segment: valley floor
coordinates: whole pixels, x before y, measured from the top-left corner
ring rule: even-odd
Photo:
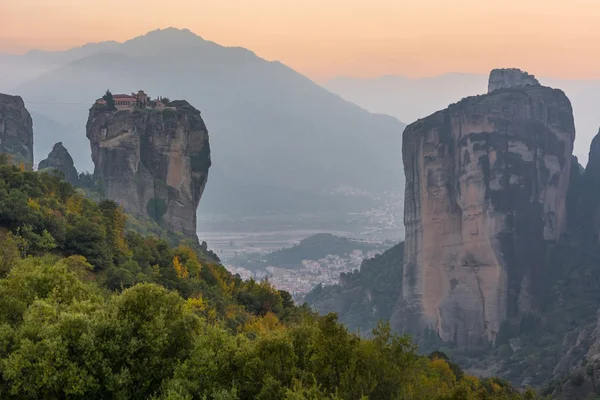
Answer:
[[[338,283],[340,273],[349,272],[359,268],[363,259],[372,257],[400,241],[403,236],[403,228],[396,223],[388,223],[395,220],[393,216],[381,213],[377,219],[365,214],[339,215],[308,214],[302,215],[273,215],[238,218],[210,215],[199,216],[198,227],[203,230],[198,232],[199,240],[207,242],[209,248],[216,252],[230,272],[238,274],[245,279],[252,277],[261,279],[267,276],[278,289],[289,291],[298,301],[317,284],[329,285]],[[378,251],[364,252],[356,251],[346,256],[330,256],[317,260],[307,260],[294,269],[283,265],[266,265],[259,269],[247,266],[250,260],[256,260],[269,253],[298,244],[303,239],[315,234],[324,232],[373,244]],[[382,219],[388,222],[382,224]]]

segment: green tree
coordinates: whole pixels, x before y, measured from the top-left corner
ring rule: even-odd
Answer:
[[[5,238],[0,238],[0,278],[4,278],[8,274],[12,268],[19,260],[21,254],[19,250],[19,238],[15,236],[15,235],[10,232],[3,237]]]
[[[418,355],[410,337],[394,335],[388,323],[379,322],[369,340],[349,331],[334,314],[319,316],[306,305],[296,307],[289,293],[274,288],[268,280],[245,282],[229,273],[204,244],[176,242],[170,234],[167,239],[128,232],[129,226],[141,226],[139,221],[130,222],[113,201],[95,203],[52,175],[0,165],[0,399],[101,399],[312,400],[417,399],[453,400],[536,399],[536,394],[530,390],[522,394],[500,379],[480,379],[467,375],[442,352],[434,352],[428,357]],[[529,332],[537,331],[538,321],[524,320],[521,325]],[[356,315],[367,315],[369,324],[378,316],[363,308]]]
[[[342,383],[342,379],[345,373],[352,368],[356,360],[356,347],[359,341],[358,338],[348,332],[346,328],[338,322],[337,314],[331,313],[319,319],[317,325],[319,329],[315,332],[315,336],[312,340],[313,352],[311,359],[312,368],[315,376],[324,389],[330,393],[334,393],[339,390]]]
[[[101,225],[86,218],[78,218],[73,226],[68,229],[66,237],[67,237],[65,248],[69,255],[83,255],[95,268],[105,269],[113,265],[113,256],[107,242],[107,236],[106,229]]]
[[[108,88],[102,98],[106,103],[110,111],[112,111],[116,110],[115,102],[112,94]]]

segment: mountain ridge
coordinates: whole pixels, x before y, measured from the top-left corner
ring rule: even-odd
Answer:
[[[387,75],[371,78],[357,78],[342,76],[333,78],[323,83],[324,87],[348,100],[360,105],[372,112],[380,112],[394,116],[408,124],[433,113],[462,98],[487,92],[487,78],[486,74],[455,72],[420,78],[412,78],[400,75]],[[585,165],[589,145],[600,124],[600,119],[593,105],[600,103],[600,79],[561,79],[543,76],[538,79],[543,85],[562,88],[573,103],[575,115],[575,123],[578,133],[574,153]]]
[[[80,106],[45,106],[33,102],[66,103],[72,101],[91,103],[108,88],[116,92],[143,89],[152,96],[168,94],[173,97],[188,99],[209,117],[206,122],[214,138],[213,154],[216,161],[211,184],[220,180],[224,184],[230,180],[252,182],[259,186],[271,186],[304,191],[315,196],[314,205],[320,203],[319,194],[338,185],[344,185],[380,192],[397,189],[402,186],[401,161],[398,156],[404,124],[395,118],[373,114],[318,85],[308,78],[278,61],[267,61],[248,50],[232,47],[224,47],[204,40],[192,33],[174,29],[155,31],[123,43],[127,50],[92,55],[52,70],[18,86],[16,90],[26,99],[32,99],[28,107],[34,112],[48,116],[65,126],[85,126],[85,114]],[[73,156],[78,170],[91,170],[85,138],[82,134],[70,138]],[[221,208],[226,201],[230,210],[237,201],[219,190],[208,191],[206,200],[200,207]],[[181,46],[169,45],[171,35],[185,37]],[[245,196],[233,185],[230,189],[241,199]],[[51,142],[64,140],[59,133]],[[259,213],[266,211],[260,207],[250,211]],[[189,45],[202,50],[189,52]],[[269,194],[258,192],[266,200]],[[155,37],[164,38],[159,44]],[[293,204],[291,193],[288,200]]]

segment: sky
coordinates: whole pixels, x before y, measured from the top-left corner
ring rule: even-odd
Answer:
[[[432,76],[450,72],[467,72],[486,73],[494,67],[520,67],[541,76],[570,79],[600,79],[600,0],[505,0],[501,2],[485,0],[74,0],[0,0],[0,53],[22,53],[31,49],[62,50],[92,42],[111,40],[123,41],[155,29],[168,27],[187,28],[206,39],[223,45],[244,47],[269,60],[278,60],[320,82],[336,76],[373,77],[384,75],[402,75],[410,77]]]

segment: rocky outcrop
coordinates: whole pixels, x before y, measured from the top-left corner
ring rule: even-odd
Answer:
[[[585,170],[584,176],[585,194],[582,208],[583,212],[583,217],[581,222],[584,224],[587,222],[592,224],[591,228],[596,234],[600,241],[600,130],[591,143],[588,160]]]
[[[87,124],[87,136],[90,142],[95,169],[94,174],[103,195],[123,206],[126,211],[135,215],[152,218],[165,228],[196,239],[196,210],[206,185],[209,168],[211,164],[208,132],[199,111],[185,101],[173,101],[166,110],[132,108],[109,113],[103,106],[97,105],[91,107]]]
[[[575,329],[570,336],[574,337],[573,332],[578,332],[577,339],[568,349],[554,370],[554,382],[559,384],[553,387],[551,398],[559,400],[568,400],[589,399],[597,395],[600,388],[600,310],[598,310],[595,324],[590,327],[584,327]],[[565,342],[568,338],[569,334],[565,336]]]
[[[495,69],[491,71],[488,83],[488,94],[495,90],[523,86],[540,86],[540,84],[534,76],[526,72],[516,68],[509,68],[507,69]]]
[[[398,329],[412,331],[432,329],[445,341],[453,341],[463,348],[494,340],[502,322],[534,308],[543,272],[540,261],[547,243],[558,240],[566,226],[566,200],[575,132],[571,104],[562,91],[536,85],[522,85],[531,80],[529,74],[514,78],[512,70],[494,70],[490,77],[490,88],[497,88],[486,95],[467,98],[408,126],[403,133],[403,158],[406,180],[404,221],[406,232],[402,296],[391,323]]]
[[[53,147],[47,158],[39,162],[38,166],[38,170],[54,170],[60,172],[63,176],[65,180],[73,185],[76,185],[78,181],[78,174],[76,169],[74,166],[74,162],[71,156],[67,150],[63,145],[62,142],[58,142]]]
[[[13,96],[0,93],[0,152],[11,156],[12,161],[16,164],[23,164],[30,170],[33,165],[33,124],[32,119],[24,104],[23,99],[18,96]]]

